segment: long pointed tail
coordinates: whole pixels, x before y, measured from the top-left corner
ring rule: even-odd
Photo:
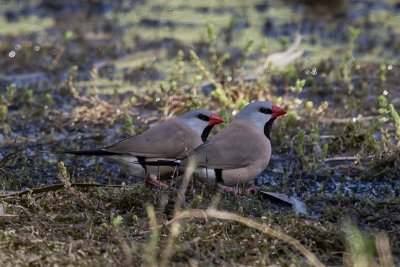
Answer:
[[[181,166],[183,165],[181,160],[177,159],[175,160],[161,159],[163,160],[158,159],[153,161],[150,160],[146,160],[145,163],[146,165],[151,166]]]
[[[144,164],[148,166],[182,166],[183,164],[181,160],[179,159],[161,159],[143,158],[143,160],[131,161],[128,162],[131,164]],[[59,154],[71,154],[81,156],[120,156],[124,155],[120,153],[107,151],[102,149],[97,149],[99,150],[88,150],[66,151],[54,152],[52,153]],[[123,158],[120,159],[123,160]],[[141,157],[136,157],[139,158]]]

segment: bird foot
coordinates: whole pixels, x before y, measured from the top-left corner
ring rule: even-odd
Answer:
[[[145,183],[147,186],[156,187],[163,190],[168,190],[170,188],[167,184],[160,181],[155,178],[149,177],[151,178],[146,179],[145,182]]]
[[[256,193],[261,189],[257,187],[252,187],[245,189],[240,189],[236,187],[227,186],[220,183],[217,183],[217,186],[220,191],[225,192],[231,193],[236,196],[242,196]]]
[[[254,194],[260,191],[262,189],[258,187],[251,187],[246,189],[245,188],[245,193],[248,194]]]
[[[224,192],[231,193],[236,196],[240,196],[241,194],[241,190],[236,188],[236,187],[227,186],[220,183],[217,183],[217,187],[219,191]]]

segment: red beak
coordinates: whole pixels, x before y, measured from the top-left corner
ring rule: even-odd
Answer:
[[[285,115],[287,112],[281,108],[277,106],[273,105],[272,110],[272,118],[276,118],[280,116]]]
[[[224,123],[224,120],[216,115],[217,114],[211,113],[210,119],[208,123],[209,126],[211,126],[222,123],[223,121]]]

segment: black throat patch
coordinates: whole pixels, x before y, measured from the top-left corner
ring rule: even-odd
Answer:
[[[211,130],[212,130],[213,126],[210,126],[210,125],[206,127],[203,131],[201,135],[201,138],[204,143],[207,139]]]
[[[267,138],[270,139],[270,132],[272,127],[273,121],[274,123],[275,118],[272,118],[265,124],[264,129],[264,133]]]

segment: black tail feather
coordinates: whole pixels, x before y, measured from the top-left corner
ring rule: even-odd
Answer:
[[[115,152],[106,151],[106,150],[99,149],[97,150],[88,150],[66,151],[54,152],[52,153],[59,154],[71,154],[81,156],[110,156],[123,155],[123,154]],[[133,161],[129,161],[129,163],[138,164],[144,164],[147,166],[181,166],[183,165],[181,160],[179,159],[155,159],[151,160],[151,158],[147,158],[143,161],[145,162],[136,161],[138,162]]]
[[[172,160],[163,160],[149,161],[145,161],[145,164],[148,166],[174,166],[172,167],[178,166],[182,166],[182,162],[179,160],[174,160],[170,159]]]

